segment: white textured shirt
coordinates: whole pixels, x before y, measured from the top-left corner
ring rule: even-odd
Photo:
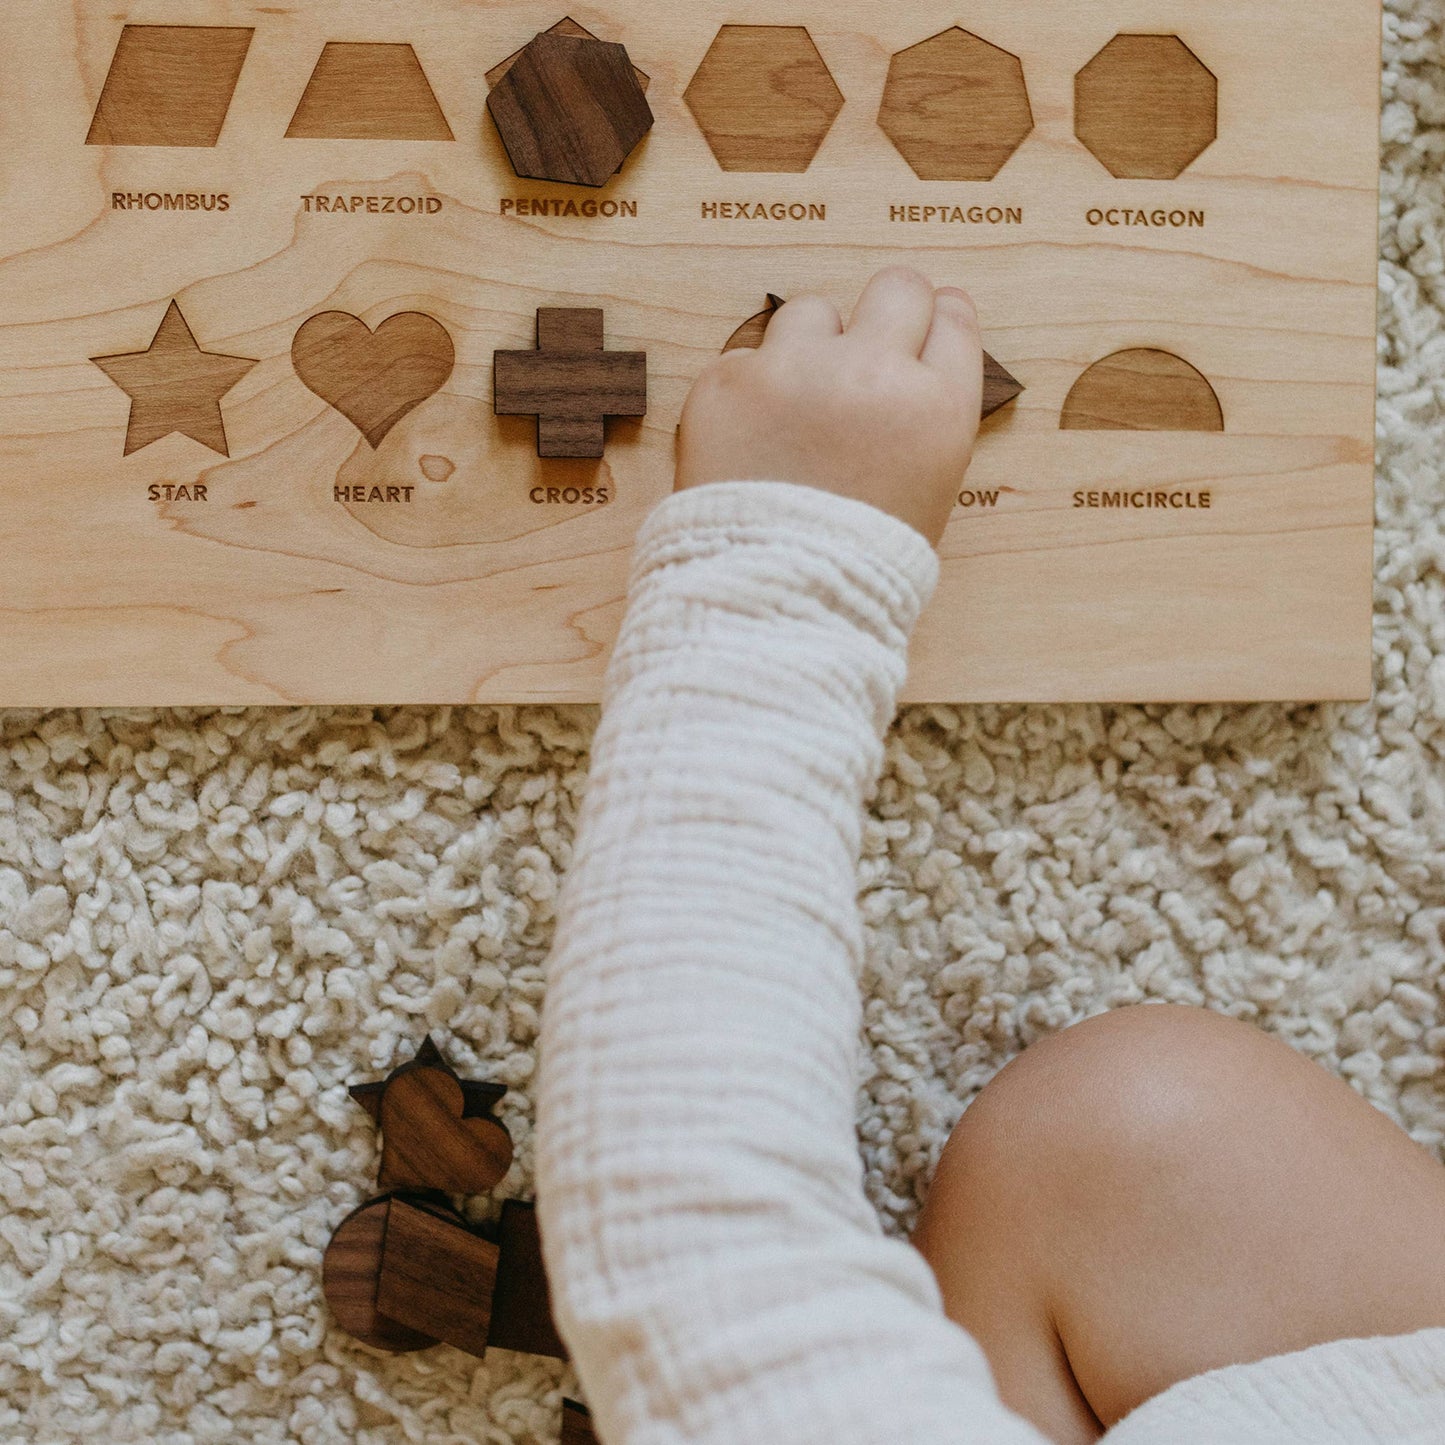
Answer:
[[[733,482],[679,493],[657,509],[638,539],[629,608],[613,660],[548,981],[539,1100],[539,1203],[557,1316],[607,1445],[939,1445],[957,1441],[1040,1445],[1044,1437],[1001,1405],[980,1347],[945,1317],[930,1269],[908,1244],[885,1237],[864,1193],[854,1124],[861,940],[856,877],[864,797],[874,782],[905,669],[909,635],[938,578],[935,554],[912,528],[866,505],[796,486]],[[1445,1417],[1445,1330],[1424,1347]],[[1172,1418],[1165,1436],[1136,1429],[1129,1439],[1212,1440]],[[1339,1440],[1390,1439],[1365,1423]]]

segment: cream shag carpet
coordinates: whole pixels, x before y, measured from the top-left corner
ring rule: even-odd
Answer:
[[[589,710],[11,714],[0,720],[0,1443],[294,1442],[310,1445],[556,1441],[562,1369],[502,1353],[480,1364],[447,1348],[394,1360],[365,1351],[328,1326],[317,1271],[330,1231],[374,1179],[374,1131],[344,1086],[387,1069],[433,1029],[459,1066],[512,1087],[504,1112],[520,1146],[507,1192],[529,1191],[532,1079],[545,954],[584,776]],[[900,722],[866,840],[868,1067],[859,1102],[873,1199],[894,1228],[906,1226],[952,1120],[999,1066],[1030,1041],[1093,1012],[1149,998],[1202,1004],[1255,1021],[1351,1081],[1432,1149],[1445,1149],[1445,379],[1445,37],[1436,0],[1390,0],[1387,17],[1376,703],[1363,708],[915,709]]]

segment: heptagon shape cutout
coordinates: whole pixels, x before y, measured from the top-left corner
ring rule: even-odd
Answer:
[[[893,56],[877,122],[920,179],[931,181],[986,181],[994,178],[1034,128],[1034,121],[1020,58],[957,26]]]

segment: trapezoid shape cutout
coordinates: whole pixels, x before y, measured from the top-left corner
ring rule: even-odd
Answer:
[[[1224,432],[1225,426],[1222,408],[1213,386],[1201,372],[1175,354],[1156,349],[1134,349],[1117,352],[1090,366],[1071,389],[1063,409],[1060,429],[1198,432]]]
[[[1077,137],[1116,178],[1175,180],[1212,144],[1217,135],[1218,79],[1178,36],[1161,34],[1121,34],[1114,37],[1075,77],[1075,126]]]
[[[405,43],[328,42],[324,48],[286,134],[293,139],[453,141],[455,137],[412,45]]]
[[[1021,61],[1017,56],[957,26],[893,56],[877,122],[920,179],[932,181],[986,181],[994,178],[1032,130],[1034,122]]]
[[[683,96],[722,170],[747,173],[801,173],[807,171],[844,104],[844,97],[806,28],[801,26],[726,25],[719,31]]]
[[[252,28],[145,25],[124,26],[87,137],[87,145],[211,148],[217,145],[255,32]]]

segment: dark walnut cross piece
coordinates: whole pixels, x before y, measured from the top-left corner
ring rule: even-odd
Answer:
[[[612,416],[641,417],[647,413],[647,360],[645,352],[609,352],[604,349],[604,312],[596,308],[541,308],[537,314],[538,345],[536,351],[498,351],[495,355],[495,410],[498,416],[537,416],[539,457],[550,459],[601,459],[605,452],[605,419]]]

